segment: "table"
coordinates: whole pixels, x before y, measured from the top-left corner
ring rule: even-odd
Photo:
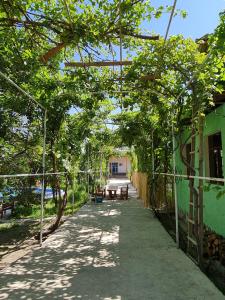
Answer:
[[[117,198],[117,194],[118,186],[109,186],[107,189],[107,190],[109,194],[109,199],[113,199]]]

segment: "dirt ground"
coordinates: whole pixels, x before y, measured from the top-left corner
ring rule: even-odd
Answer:
[[[38,247],[38,241],[33,237],[38,233],[39,229],[39,222],[35,220],[30,220],[16,221],[8,220],[0,223],[0,270],[10,265],[28,253],[32,249],[35,247]]]
[[[208,277],[221,291],[225,296],[225,266],[222,265],[218,260],[214,259],[207,259],[205,258],[203,262],[203,266],[202,270]],[[167,214],[163,213],[161,214],[157,214],[157,216],[160,221],[164,227],[167,231],[173,238],[175,241],[175,219],[174,214]],[[180,247],[186,254],[187,248],[187,236],[186,229],[185,231],[186,226],[183,221],[179,221],[179,237]]]
[[[39,228],[39,222],[35,220],[31,221],[32,220],[25,220],[20,222],[12,221],[0,224],[0,260],[5,254],[10,253],[19,249],[25,241],[31,238],[38,232]]]
[[[13,219],[8,216],[7,215],[5,219],[0,219],[0,269],[1,269],[15,261],[25,255],[31,248],[38,247],[39,243],[34,237],[37,235],[40,230],[40,221],[37,219]],[[55,217],[56,216],[52,216],[44,219],[44,228],[48,227]],[[78,210],[85,204],[81,201],[76,205],[74,209],[74,214]],[[61,224],[70,216],[68,215],[62,217]]]
[[[39,247],[39,241],[35,237],[40,230],[40,220],[30,219],[17,220],[9,219],[4,219],[6,220],[1,220],[0,225],[0,270],[14,262],[25,255],[34,248]],[[51,222],[53,218],[46,218],[44,221],[44,228],[48,227]]]

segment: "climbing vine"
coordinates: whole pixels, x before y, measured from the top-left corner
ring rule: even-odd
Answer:
[[[106,161],[116,147],[129,146],[133,152],[133,157],[137,170],[152,174],[152,158],[154,145],[154,169],[158,172],[171,172],[172,146],[171,128],[173,123],[175,132],[178,137],[192,118],[197,125],[198,118],[213,106],[215,93],[223,92],[224,72],[224,13],[221,14],[221,22],[214,34],[195,41],[179,36],[172,36],[166,41],[156,35],[143,35],[141,28],[142,20],[160,17],[163,11],[170,12],[171,8],[153,7],[150,1],[121,1],[94,0],[90,1],[30,1],[17,1],[5,0],[0,3],[0,64],[1,70],[29,93],[48,110],[47,131],[47,169],[54,172],[69,171],[72,175],[75,169],[87,170],[87,156],[90,156],[90,168],[99,171],[99,165],[102,160],[105,172],[107,168]],[[1,174],[15,172],[39,172],[41,164],[42,147],[41,122],[42,114],[29,103],[27,99],[1,77],[0,112]],[[70,69],[64,68],[63,63],[77,59],[81,62],[115,58],[120,36],[123,36],[123,46],[132,57],[132,65],[123,68],[123,77],[117,69],[110,68],[104,69],[92,68]],[[14,130],[23,126],[27,127],[26,131]],[[53,180],[50,184],[56,189],[57,182]],[[185,12],[179,11],[181,15],[185,16]],[[125,92],[116,94],[120,89]]]

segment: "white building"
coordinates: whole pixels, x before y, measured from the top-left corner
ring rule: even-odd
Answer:
[[[116,157],[118,156],[114,156],[110,157],[108,166],[109,170],[109,175],[111,176],[118,175],[123,176],[127,176],[131,169],[131,162],[128,156]]]

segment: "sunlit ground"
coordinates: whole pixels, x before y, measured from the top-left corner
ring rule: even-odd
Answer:
[[[191,261],[187,258],[183,252],[177,249],[173,241],[148,209],[144,209],[141,202],[135,198],[135,191],[130,185],[129,190],[129,200],[108,200],[100,204],[88,203],[81,210],[62,225],[60,229],[46,240],[42,248],[34,251],[10,267],[3,270],[0,276],[0,299],[69,299],[140,300],[201,299],[225,299],[222,295]],[[112,182],[118,184],[118,180]]]

